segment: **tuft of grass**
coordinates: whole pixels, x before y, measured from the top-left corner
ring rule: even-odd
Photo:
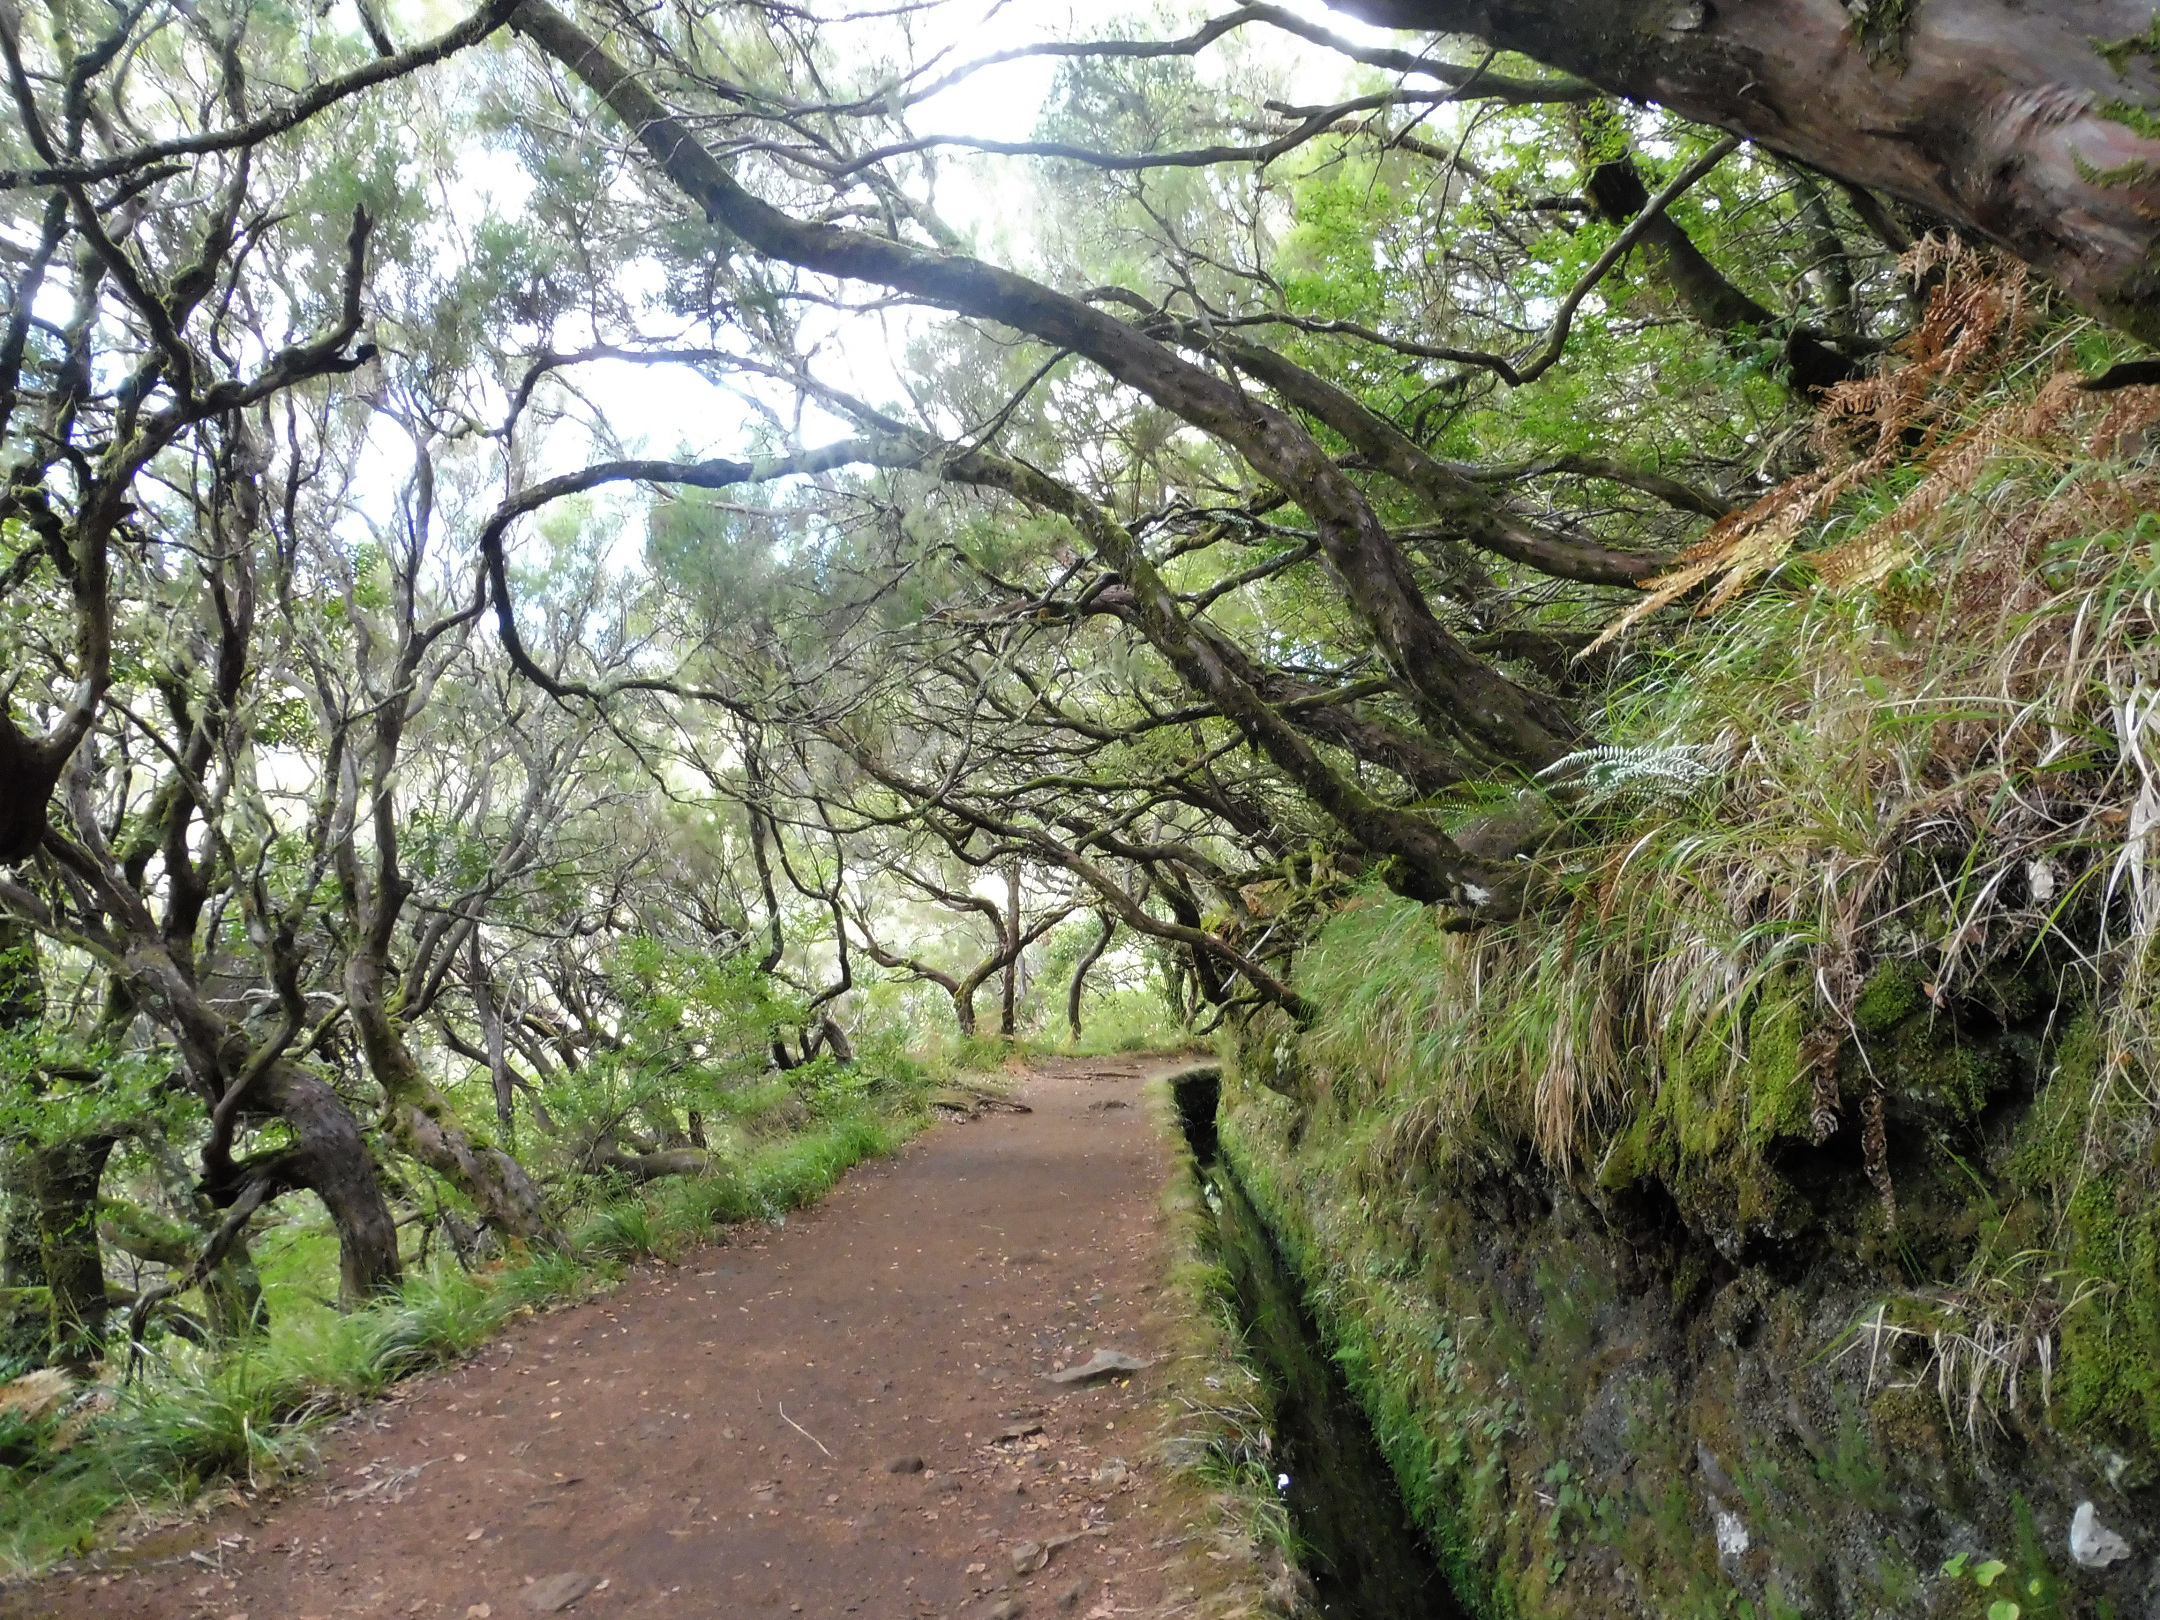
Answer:
[[[665,1254],[670,1236],[653,1205],[640,1196],[601,1208],[576,1231],[573,1245],[582,1254],[632,1263]]]
[[[806,1207],[820,1199],[847,1170],[864,1159],[893,1150],[910,1133],[908,1128],[888,1118],[867,1114],[837,1118],[794,1137],[771,1143],[751,1156],[740,1169],[743,1192],[752,1210],[770,1219],[790,1210]]]
[[[667,1186],[658,1195],[661,1224],[693,1235],[709,1233],[712,1228],[747,1219],[753,1213],[739,1177],[732,1168],[723,1168],[710,1176],[679,1180]]]
[[[585,1282],[586,1275],[574,1254],[566,1250],[545,1250],[533,1254],[496,1274],[498,1285],[505,1299],[515,1306],[533,1306],[553,1300],[574,1297]]]
[[[374,1361],[388,1379],[464,1357],[480,1346],[501,1324],[514,1306],[499,1283],[492,1284],[458,1268],[438,1265],[406,1281],[397,1305],[378,1314]]]

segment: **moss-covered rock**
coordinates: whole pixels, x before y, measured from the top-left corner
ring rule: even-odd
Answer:
[[[1685,1221],[1737,1259],[1757,1237],[1786,1242],[1806,1230],[1812,1211],[1772,1160],[1778,1143],[1810,1140],[1816,1087],[1808,1040],[1810,1012],[1803,986],[1782,978],[1759,992],[1736,1038],[1669,1044],[1654,1084],[1633,1100],[1628,1120],[1613,1135],[1596,1169],[1596,1185],[1609,1195],[1646,1181],[1656,1181],[1675,1199]]]
[[[1892,962],[1877,967],[1863,982],[1852,1009],[1852,1023],[1864,1035],[1880,1035],[1921,1009],[1925,998],[1919,976],[1908,963]]]
[[[2071,1436],[2094,1449],[2117,1479],[2160,1479],[2160,1171],[2150,1110],[2094,1016],[2078,1017],[2056,1049],[2053,1077],[2015,1130],[2006,1158],[2011,1181],[2024,1196],[2002,1221],[1996,1247],[2045,1245],[2064,1307],[2059,1321],[2055,1421]]]

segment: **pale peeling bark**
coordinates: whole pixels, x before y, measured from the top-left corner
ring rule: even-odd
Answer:
[[[1363,0],[1345,0],[1345,9],[1381,24],[1469,36],[1591,80],[1605,90],[1741,134],[1843,180],[1892,195],[2001,245],[2054,278],[2087,310],[2148,340],[2160,339],[2160,143],[2134,126],[2160,111],[2153,5],[2125,0],[1926,0],[1874,9],[1894,21],[1862,34],[1839,0]]]

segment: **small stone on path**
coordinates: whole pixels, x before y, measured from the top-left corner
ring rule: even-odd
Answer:
[[[886,1465],[886,1471],[897,1474],[921,1473],[925,1467],[924,1459],[919,1456],[909,1455],[892,1458]]]
[[[1061,1384],[1074,1384],[1088,1382],[1118,1373],[1136,1373],[1153,1365],[1150,1360],[1111,1349],[1098,1349],[1086,1363],[1050,1374],[1050,1382]]]
[[[582,1573],[564,1572],[537,1581],[521,1593],[522,1600],[527,1607],[540,1614],[554,1614],[566,1609],[593,1590],[596,1584],[596,1578]]]

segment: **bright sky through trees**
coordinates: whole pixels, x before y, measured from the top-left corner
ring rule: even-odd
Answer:
[[[946,0],[896,16],[888,6],[834,7],[828,15],[845,26],[853,89],[872,88],[880,78],[867,64],[938,59],[950,67],[1050,40],[1068,40],[1115,24],[1120,15],[1098,5],[1035,4],[1028,0]],[[585,368],[580,388],[622,448],[690,456],[746,453],[744,412],[728,395],[686,372],[602,361]],[[916,185],[978,252],[1007,263],[1036,263],[1043,192],[1029,170],[1006,159],[955,151],[940,157],[935,188]],[[1056,61],[1023,55],[993,66],[918,104],[911,117],[922,131],[998,141],[1024,141],[1034,134],[1059,66]],[[1198,64],[1202,83],[1258,75],[1288,101],[1317,105],[1338,97],[1365,69],[1281,35],[1253,31]],[[871,397],[890,397],[897,391],[899,358],[929,316],[896,308],[853,319],[834,313],[822,338],[819,366],[832,380]],[[475,149],[443,181],[454,213],[514,212],[530,189],[526,175],[496,152]],[[1386,41],[1390,32],[1322,6],[1314,9],[1328,27],[1364,44]],[[1183,0],[1156,8],[1163,33],[1182,33],[1211,12]],[[618,272],[626,287],[649,295],[658,285],[650,267],[630,262]],[[1441,107],[1426,126],[1438,140],[1459,129],[1460,111]],[[840,437],[847,424],[813,411],[808,419]],[[573,456],[590,446],[572,442],[560,448]],[[619,142],[619,131],[606,128],[597,138]]]

